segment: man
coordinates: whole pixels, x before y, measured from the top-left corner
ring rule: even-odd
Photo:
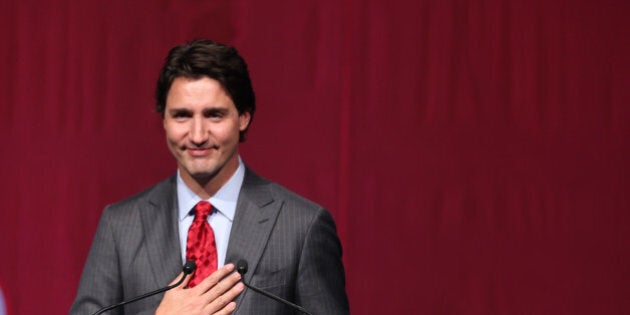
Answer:
[[[105,306],[119,302],[176,282],[181,274],[181,267],[186,259],[196,260],[198,269],[179,286],[165,293],[130,304],[110,313],[127,314],[295,314],[292,309],[244,287],[234,269],[235,262],[243,258],[250,265],[245,280],[256,286],[300,305],[313,314],[348,314],[348,308],[340,245],[332,217],[325,209],[257,175],[243,164],[238,153],[238,147],[251,123],[255,110],[255,98],[245,62],[234,48],[206,40],[197,40],[171,49],[159,78],[156,93],[157,111],[162,114],[168,147],[177,161],[178,169],[175,175],[141,193],[105,208],[83,272],[77,296],[70,314],[90,314]]]

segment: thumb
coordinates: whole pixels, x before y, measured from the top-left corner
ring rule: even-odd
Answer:
[[[177,287],[179,288],[185,288],[190,280],[192,274],[187,274],[183,282]],[[176,284],[181,278],[183,275],[184,277],[184,272],[180,272],[178,276],[169,283],[169,286]]]

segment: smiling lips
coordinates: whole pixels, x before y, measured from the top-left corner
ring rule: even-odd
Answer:
[[[211,147],[193,148],[188,147],[185,149],[191,156],[196,157],[203,157],[208,155],[214,148],[215,147]]]

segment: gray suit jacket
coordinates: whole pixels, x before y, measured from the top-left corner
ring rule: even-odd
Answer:
[[[247,169],[237,206],[226,256],[226,263],[245,259],[249,264],[249,270],[244,278],[251,284],[301,305],[313,314],[349,314],[345,287],[345,277],[341,257],[341,247],[331,215],[324,209],[276,184],[263,179]],[[178,236],[176,181],[174,176],[124,201],[106,207],[102,215],[81,279],[77,296],[70,310],[70,314],[91,314],[101,308],[165,286],[181,272],[181,254]],[[236,300],[238,307],[234,314],[296,314],[292,310],[247,288]],[[128,305],[107,314],[153,314],[164,295],[160,294]]]

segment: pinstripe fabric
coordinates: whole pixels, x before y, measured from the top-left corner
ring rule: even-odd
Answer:
[[[105,208],[98,226],[82,275],[77,296],[69,314],[90,314],[103,307],[164,286],[174,279],[181,270],[181,262],[177,228],[177,209],[175,193],[175,177],[174,176],[151,188],[128,199]],[[161,300],[161,296],[155,296],[127,306],[122,310],[111,311],[110,314],[143,314],[152,314]]]
[[[302,305],[313,314],[348,314],[348,303],[345,291],[345,278],[341,258],[341,248],[331,215],[323,208],[273,183],[261,178],[247,169],[242,189],[240,193],[227,251],[226,262],[235,262],[240,259],[246,259],[250,266],[245,278],[254,285]],[[126,200],[107,207],[103,213],[83,272],[76,299],[69,314],[89,314],[106,305],[130,298],[166,285],[181,271],[179,242],[178,238],[175,178],[174,176],[145,191]],[[234,314],[242,315],[255,314],[261,315],[294,314],[291,310],[250,290],[245,290],[237,299],[238,307]],[[132,304],[115,314],[153,314],[163,295],[157,296]]]

